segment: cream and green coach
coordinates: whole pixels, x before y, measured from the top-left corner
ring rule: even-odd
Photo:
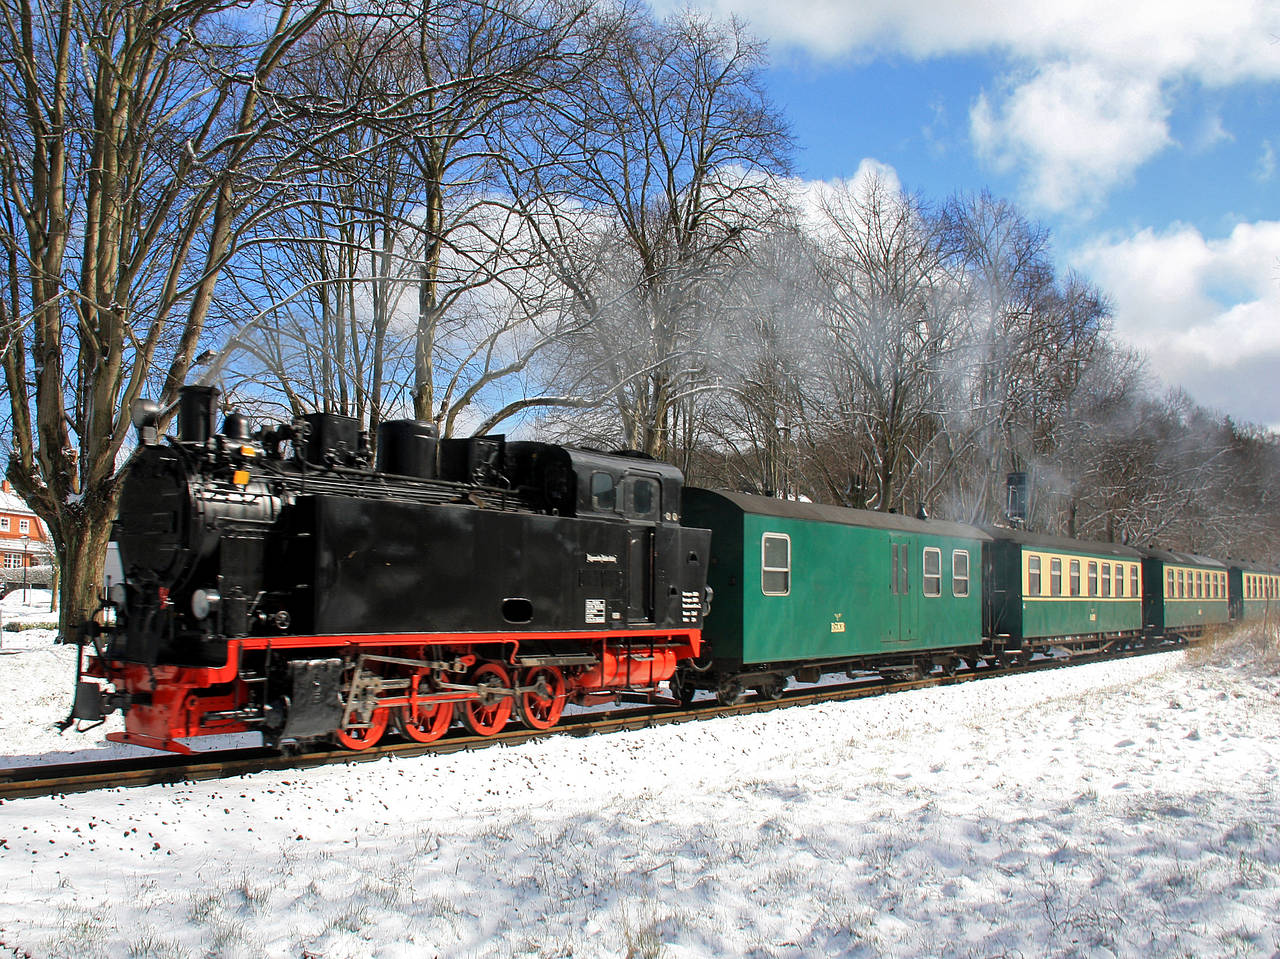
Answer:
[[[1208,626],[1226,624],[1230,619],[1228,566],[1216,560],[1193,554],[1144,548],[1143,574],[1148,583],[1144,612],[1145,628],[1154,635],[1198,635]]]
[[[1057,640],[1104,637],[1138,637],[1143,633],[1144,557],[1141,551],[1119,544],[1088,542],[1009,529],[987,528],[992,539],[987,551],[987,620],[984,631],[995,646],[1030,654]]]

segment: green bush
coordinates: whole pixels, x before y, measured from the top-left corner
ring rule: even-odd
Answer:
[[[6,622],[3,627],[5,632],[21,632],[33,629],[56,629],[58,625],[56,621],[32,621],[30,622]]]

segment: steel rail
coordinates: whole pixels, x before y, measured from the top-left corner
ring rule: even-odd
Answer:
[[[454,733],[432,743],[394,742],[360,751],[323,746],[284,751],[265,747],[200,753],[193,756],[163,755],[76,763],[0,768],[0,802],[11,799],[58,796],[105,789],[226,779],[266,771],[295,770],[372,761],[392,756],[404,758],[454,753],[500,745],[513,745],[554,736],[585,736],[772,711],[776,709],[861,699],[868,697],[1161,653],[1187,648],[1188,643],[1168,643],[1120,651],[1076,653],[1068,657],[1043,659],[1016,666],[970,666],[951,675],[931,674],[908,680],[867,679],[813,688],[787,690],[779,699],[749,698],[733,704],[707,702],[682,709],[674,700],[659,700],[641,707],[567,716],[548,730],[527,729],[514,723],[494,736]]]

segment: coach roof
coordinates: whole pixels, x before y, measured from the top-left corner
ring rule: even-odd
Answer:
[[[726,500],[747,514],[905,532],[962,538],[981,541],[990,540],[989,536],[979,528],[949,521],[917,519],[900,514],[809,503],[725,490],[701,490],[687,489],[686,494],[712,494]]]

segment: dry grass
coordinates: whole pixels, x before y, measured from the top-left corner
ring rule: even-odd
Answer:
[[[1280,623],[1249,622],[1235,626],[1216,629],[1207,633],[1202,642],[1188,649],[1187,659],[1190,664],[1240,668],[1258,674],[1270,676],[1280,675]]]

